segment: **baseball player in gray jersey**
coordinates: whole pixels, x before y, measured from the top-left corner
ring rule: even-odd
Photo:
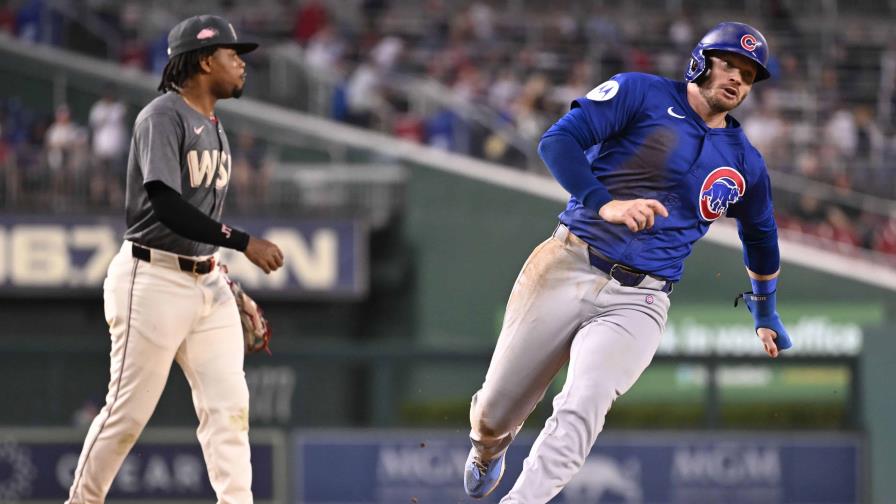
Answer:
[[[186,19],[169,32],[169,59],[159,89],[165,93],[146,106],[136,119],[127,168],[126,217],[127,228],[124,244],[111,263],[104,284],[104,309],[111,336],[111,374],[106,403],[89,428],[73,479],[67,503],[103,503],[118,470],[152,414],[165,385],[173,359],[180,365],[190,385],[199,424],[197,432],[218,503],[252,503],[251,471],[248,435],[249,399],[243,368],[243,331],[235,299],[217,263],[216,252],[221,246],[243,251],[248,259],[268,274],[283,265],[282,251],[275,245],[219,222],[230,178],[231,160],[228,140],[213,108],[217,100],[240,96],[245,80],[245,64],[238,55],[255,49],[258,44],[238,41],[234,27],[220,17],[203,15]]]

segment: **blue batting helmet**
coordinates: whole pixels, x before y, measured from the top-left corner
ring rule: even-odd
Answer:
[[[693,50],[685,74],[685,79],[689,82],[696,80],[707,71],[705,51],[713,50],[731,52],[745,56],[757,64],[757,73],[754,82],[768,79],[770,75],[767,66],[769,51],[765,37],[756,29],[746,24],[737,22],[723,22],[711,29],[700,41]]]

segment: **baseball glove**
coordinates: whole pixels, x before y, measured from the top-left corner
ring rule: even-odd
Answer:
[[[221,265],[225,279],[236,301],[241,321],[246,353],[255,353],[263,350],[270,355],[269,344],[272,332],[269,324],[264,316],[263,311],[251,297],[246,294],[239,283],[229,278],[226,266]]]

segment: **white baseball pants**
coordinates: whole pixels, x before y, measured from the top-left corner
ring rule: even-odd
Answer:
[[[153,412],[162,393],[173,361],[180,365],[191,387],[194,405],[199,421],[197,433],[208,469],[210,481],[220,504],[252,504],[250,454],[248,437],[249,397],[243,369],[243,337],[235,300],[218,269],[204,275],[194,275],[177,269],[177,256],[153,249],[151,263],[132,258],[130,242],[126,242],[110,264],[104,284],[104,309],[111,336],[111,376],[105,405],[90,426],[77,467],[67,504],[97,504],[103,502],[123,461],[137,440]]]
[[[635,287],[626,287],[590,265],[587,244],[560,225],[551,237],[533,251],[516,280],[508,302],[502,329],[482,388],[471,398],[471,441],[483,460],[491,460],[506,450],[528,416],[543,397],[552,379],[568,360],[569,366],[565,385],[553,402],[553,414],[547,421],[524,463],[522,473],[513,488],[500,502],[507,504],[544,504],[558,494],[582,466],[604,424],[605,417],[615,399],[627,391],[651,362],[665,327],[669,303],[669,295],[658,290],[664,282],[648,277]]]

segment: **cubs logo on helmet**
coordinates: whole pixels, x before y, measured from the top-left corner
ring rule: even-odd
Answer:
[[[746,189],[746,182],[742,174],[733,168],[729,167],[720,167],[709,173],[702,183],[699,199],[699,206],[701,217],[707,221],[714,221],[723,215],[731,204],[736,203],[743,195]]]

